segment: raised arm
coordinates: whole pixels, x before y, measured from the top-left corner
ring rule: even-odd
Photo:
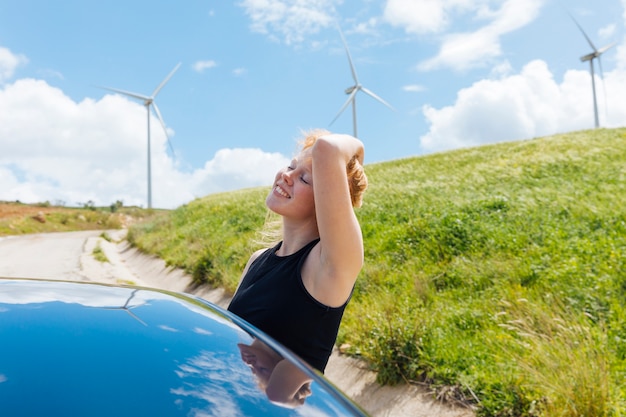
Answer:
[[[363,263],[363,242],[360,226],[354,212],[348,180],[347,166],[354,159],[362,166],[364,155],[364,148],[361,141],[349,135],[330,134],[320,137],[314,144],[312,150],[312,170],[316,216],[320,239],[320,251],[318,277],[316,281],[323,286],[317,288],[316,293],[321,295],[321,300],[329,300],[333,305],[345,300],[350,293]]]

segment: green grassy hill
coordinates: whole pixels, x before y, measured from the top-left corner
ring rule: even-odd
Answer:
[[[349,346],[348,351],[365,359],[377,371],[380,383],[416,382],[431,385],[440,397],[473,403],[479,416],[618,416],[626,414],[626,175],[626,129],[600,129],[366,165],[370,186],[358,215],[365,239],[366,261],[340,331],[338,343]],[[207,196],[130,229],[129,238],[138,247],[190,272],[196,280],[233,291],[249,254],[259,246],[253,242],[266,217],[264,202],[268,187]]]

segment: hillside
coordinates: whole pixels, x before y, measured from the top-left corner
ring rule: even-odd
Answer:
[[[469,403],[483,416],[618,416],[626,409],[626,218],[626,129],[599,129],[366,165],[371,186],[358,213],[365,239],[366,261],[340,331],[339,344],[351,354],[367,361],[377,372],[379,382],[389,384],[410,382],[430,385],[441,397]],[[263,202],[267,187],[208,196],[130,227],[129,240],[141,250],[158,255],[171,265],[183,268],[199,282],[233,291],[249,254],[258,247],[256,233],[267,218]]]
[[[12,202],[0,201],[0,236],[40,233],[74,231],[83,230],[98,230],[115,229],[127,226],[134,221],[150,215],[154,212],[134,207],[122,207],[114,205],[105,208],[87,207],[73,207],[53,206],[47,202],[36,204],[27,204],[16,201]]]

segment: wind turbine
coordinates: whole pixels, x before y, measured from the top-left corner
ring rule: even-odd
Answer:
[[[339,28],[339,31],[348,59],[353,79],[355,84],[345,90],[345,93],[350,95],[330,124],[331,126],[347,107],[352,102],[353,126],[354,137],[357,137],[357,124],[356,101],[356,94],[361,91],[370,96],[391,109],[395,111],[393,107],[384,100],[370,90],[365,87],[359,82],[353,62],[345,39],[341,30]]]
[[[597,104],[595,80],[594,67],[593,60],[597,58],[599,65],[601,79],[604,81],[603,71],[601,61],[601,55],[616,44],[615,42],[601,48],[597,49],[591,40],[580,25],[570,13],[570,16],[581,32],[594,52],[585,55],[580,58],[581,62],[589,61],[590,65],[590,71],[592,84],[593,100],[594,107],[595,127],[599,128],[598,108]],[[605,90],[605,100],[606,98],[606,88]]]
[[[151,147],[150,124],[150,117],[151,111],[150,106],[153,107],[157,117],[161,124],[164,130],[168,144],[173,154],[175,153],[167,132],[166,126],[156,103],[154,100],[157,95],[163,87],[180,67],[181,63],[178,63],[175,67],[157,87],[150,96],[143,95],[118,89],[107,87],[102,87],[102,88],[128,96],[137,99],[141,100],[146,108],[147,114],[147,190],[148,208],[152,208],[152,195],[151,172]]]

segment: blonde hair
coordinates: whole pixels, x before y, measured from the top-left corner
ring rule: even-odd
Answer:
[[[363,195],[368,186],[368,180],[363,167],[355,154],[348,163],[346,169],[352,206],[358,208],[362,206]],[[301,146],[301,151],[305,150],[313,146],[317,139],[332,132],[322,129],[316,129],[303,133],[304,138],[299,142]]]
[[[368,186],[368,180],[363,167],[355,154],[349,161],[346,167],[347,176],[352,206],[356,208],[362,207],[363,195]],[[280,216],[268,210],[263,228],[258,234],[259,238],[255,241],[265,247],[272,247],[282,239],[282,222]],[[315,129],[302,132],[302,139],[298,141],[299,146],[298,153],[312,147],[319,137],[332,133],[324,129]]]

